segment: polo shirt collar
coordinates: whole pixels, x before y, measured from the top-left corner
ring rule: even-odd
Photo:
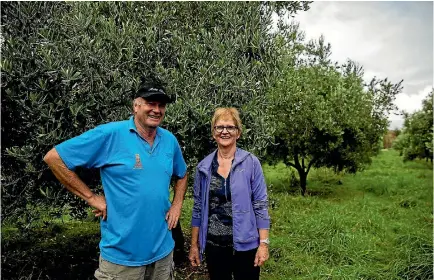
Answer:
[[[153,144],[149,151],[151,153],[155,150],[159,143],[161,139],[162,132],[160,127],[157,127],[156,132],[156,136]],[[129,120],[128,125],[129,131],[133,131],[139,135],[140,136],[137,130],[136,126],[134,122],[134,116],[131,116]]]

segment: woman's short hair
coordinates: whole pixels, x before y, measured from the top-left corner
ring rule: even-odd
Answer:
[[[213,135],[214,127],[215,125],[218,120],[233,120],[236,127],[237,125],[240,136],[242,133],[242,123],[237,109],[233,107],[221,107],[216,109],[211,123],[211,132]]]

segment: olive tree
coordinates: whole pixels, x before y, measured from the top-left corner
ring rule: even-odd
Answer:
[[[27,207],[40,203],[44,205],[71,205],[75,215],[84,214],[85,203],[65,193],[42,161],[44,154],[55,145],[103,123],[126,119],[131,111],[131,93],[142,81],[158,80],[165,86],[168,93],[177,99],[170,105],[163,125],[175,134],[179,141],[190,169],[215,147],[210,134],[210,120],[215,107],[232,106],[239,108],[246,130],[239,145],[262,157],[272,140],[273,128],[269,126],[267,116],[263,114],[263,105],[267,102],[265,93],[275,79],[282,53],[276,43],[276,33],[270,32],[273,12],[290,15],[309,8],[309,2],[269,3],[265,2],[16,2],[3,2],[2,7],[1,75],[2,105],[2,218],[32,213]],[[78,170],[79,174],[94,191],[101,187],[97,171]],[[280,25],[279,32],[288,32]]]
[[[411,160],[418,158],[432,161],[433,153],[433,90],[428,95],[422,102],[422,109],[410,114],[404,112],[404,127],[401,134],[398,137],[393,144],[393,147],[402,153],[400,154],[404,156],[404,161]]]
[[[268,153],[268,161],[275,162],[281,160],[288,166],[295,168],[298,172],[300,178],[301,194],[306,194],[307,176],[312,167],[327,167],[339,171],[355,172],[370,163],[371,157],[378,151],[379,143],[387,128],[387,113],[394,108],[392,104],[395,96],[401,89],[401,83],[393,84],[385,80],[373,80],[366,87],[363,81],[363,68],[356,63],[350,60],[343,66],[333,62],[329,59],[331,47],[322,37],[317,41],[311,41],[305,45],[298,60],[287,63],[283,69],[283,78],[268,92],[268,96],[271,101],[267,112],[275,122],[271,123],[275,129],[275,145],[269,146]]]

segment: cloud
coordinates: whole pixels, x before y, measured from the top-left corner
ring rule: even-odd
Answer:
[[[403,107],[407,108],[406,112],[410,113],[414,113],[416,111],[421,109],[423,99],[425,99],[431,91],[433,86],[429,85],[423,89],[416,94],[410,95],[403,93],[398,94],[395,103],[399,108]]]
[[[399,108],[405,108],[404,110],[408,113],[413,113],[418,110],[420,110],[422,106],[422,102],[428,95],[432,89],[432,85],[427,85],[424,89],[420,90],[417,94],[410,95],[403,92],[397,95],[395,103]],[[402,127],[404,120],[400,115],[395,115],[393,112],[389,117],[390,123],[389,128],[393,129]],[[397,113],[399,112],[394,112]]]
[[[332,44],[332,54],[331,59],[343,63],[348,57],[364,66],[365,72],[365,79],[369,80],[374,76],[381,78],[387,77],[393,82],[398,82],[403,78],[403,92],[397,98],[396,103],[400,110],[413,111],[421,108],[421,102],[433,86],[433,2],[313,2],[309,10],[296,16],[295,20],[300,23],[300,29],[305,32],[307,40],[312,39],[318,39],[321,35],[325,35],[325,41]],[[402,125],[402,117],[391,115],[394,121]]]

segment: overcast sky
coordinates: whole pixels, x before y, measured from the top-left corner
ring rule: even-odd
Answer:
[[[300,29],[305,32],[306,40],[319,38],[322,33],[332,47],[332,59],[343,63],[348,57],[364,66],[366,80],[370,80],[374,76],[381,78],[387,77],[393,82],[397,82],[404,78],[403,91],[397,98],[395,104],[402,110],[413,112],[421,108],[422,101],[429,93],[433,85],[433,2],[313,2],[309,11],[299,13],[294,19],[300,23]],[[401,127],[403,122],[402,117],[392,114],[388,117],[391,121],[390,128]]]

